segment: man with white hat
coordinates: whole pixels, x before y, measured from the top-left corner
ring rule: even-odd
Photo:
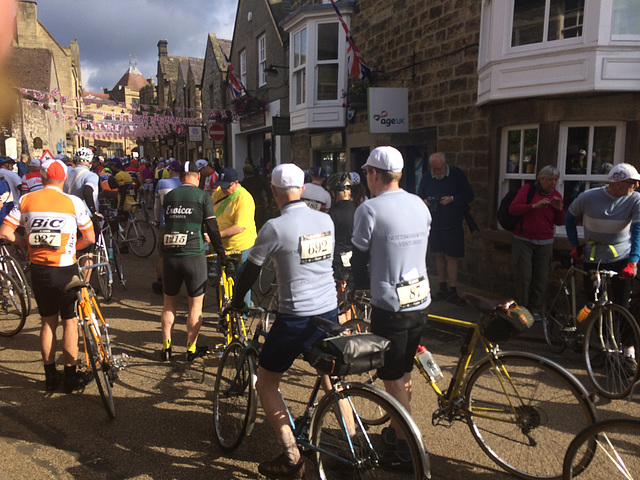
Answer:
[[[584,258],[584,269],[588,270],[596,268],[614,270],[620,274],[612,278],[612,301],[628,309],[632,282],[637,272],[637,264],[640,257],[640,193],[635,191],[640,180],[640,175],[634,166],[624,163],[613,166],[608,175],[608,185],[583,192],[570,205],[565,220],[567,235],[572,246],[571,255],[574,259]],[[579,243],[576,225],[576,220],[582,218],[585,244]],[[590,279],[585,277],[585,291],[590,291],[592,287]]]
[[[391,340],[390,348],[385,355],[384,366],[378,370],[378,377],[382,379],[386,390],[400,402],[406,410],[410,412],[413,361],[426,319],[425,309],[431,302],[430,289],[426,264],[427,245],[432,218],[428,208],[418,196],[409,193],[399,187],[404,163],[402,155],[396,148],[381,145],[372,151],[363,167],[372,198],[361,204],[355,212],[352,242],[354,247],[351,262],[352,274],[356,288],[370,288],[372,309],[371,318],[371,332]],[[411,458],[406,441],[397,437],[391,425],[381,432],[388,443],[397,445],[398,462],[409,462]],[[370,282],[367,278],[367,262],[370,270]]]
[[[256,387],[267,418],[277,436],[284,453],[273,460],[261,463],[258,468],[259,472],[266,477],[299,479],[304,477],[304,463],[299,451],[286,414],[286,407],[278,391],[281,378],[301,353],[309,351],[314,342],[325,335],[311,323],[311,317],[318,315],[337,323],[337,299],[332,267],[334,226],[329,216],[309,208],[301,198],[304,188],[304,172],[298,167],[291,163],[278,165],[272,172],[271,188],[275,201],[280,209],[281,216],[267,221],[260,231],[237,282],[230,308],[242,309],[243,298],[258,277],[261,267],[268,257],[272,258],[275,265],[279,299],[279,311],[261,350]]]
[[[76,359],[78,351],[78,330],[75,310],[76,294],[73,290],[65,292],[64,288],[78,272],[75,252],[94,244],[95,237],[90,215],[84,203],[78,197],[63,193],[62,187],[67,177],[67,168],[63,161],[52,159],[44,161],[41,171],[44,188],[24,196],[5,219],[0,229],[0,238],[27,248],[31,267],[32,287],[41,318],[41,351],[45,370],[46,390],[53,391],[64,379],[64,391],[69,393],[83,385],[83,378],[76,373]],[[64,377],[56,368],[56,329],[60,317],[63,329]],[[26,231],[25,237],[16,233],[16,229],[23,225]],[[83,234],[78,240],[77,230]]]

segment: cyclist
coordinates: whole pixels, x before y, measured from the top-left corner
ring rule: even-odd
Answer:
[[[212,195],[214,209],[220,230],[220,234],[225,250],[230,251],[241,251],[241,263],[245,262],[256,239],[255,210],[255,205],[252,195],[238,182],[238,175],[236,169],[225,167],[222,171],[215,186],[219,187]],[[250,292],[248,292],[245,301],[250,304]]]
[[[328,175],[323,167],[316,167],[311,170],[310,174],[312,181],[306,184],[302,197],[309,207],[326,213],[331,207],[331,197],[323,185]]]
[[[68,194],[77,196],[83,201],[91,214],[94,225],[94,233],[97,232],[97,228],[99,221],[97,209],[98,204],[99,176],[90,170],[90,165],[93,159],[93,152],[88,147],[81,147],[76,150],[74,156],[76,167],[68,169],[68,177],[64,184],[63,191]],[[93,246],[89,246],[87,251],[78,251],[78,257],[87,254],[81,261],[83,266],[92,264],[92,252]],[[90,278],[92,270],[85,270],[84,273],[87,283]]]
[[[620,274],[612,278],[612,301],[628,309],[633,279],[637,273],[637,264],[640,257],[640,193],[636,192],[640,176],[636,168],[629,164],[622,163],[613,167],[609,173],[607,186],[591,189],[582,193],[571,203],[565,218],[567,236],[572,246],[571,255],[574,259],[584,258],[584,270],[604,269],[616,271]],[[630,371],[636,372],[635,346],[625,346],[625,352],[630,364]],[[586,245],[580,245],[575,220],[582,217]],[[591,291],[590,277],[585,276],[585,291]]]
[[[356,288],[366,288],[370,285],[372,310],[370,331],[391,340],[390,350],[386,352],[384,366],[378,370],[378,376],[383,380],[386,390],[400,402],[406,410],[410,412],[413,360],[426,319],[425,309],[431,302],[426,263],[427,245],[431,222],[431,216],[428,208],[418,196],[408,193],[399,187],[404,163],[402,154],[392,146],[375,147],[364,166],[368,186],[373,197],[359,206],[354,217],[352,272]],[[398,445],[398,457],[401,462],[410,460],[391,426],[386,428],[385,438],[389,443]],[[370,282],[367,282],[367,263],[370,263]]]
[[[64,288],[78,271],[76,264],[76,250],[81,250],[94,243],[95,237],[90,215],[85,205],[78,197],[63,193],[62,188],[67,177],[65,164],[59,160],[47,160],[42,164],[41,171],[44,188],[24,196],[5,219],[0,229],[0,237],[28,249],[33,291],[41,318],[41,351],[44,365],[46,390],[55,390],[63,377],[55,367],[56,347],[56,331],[59,314],[63,327],[64,377],[64,392],[70,393],[84,384],[84,378],[76,373],[76,359],[78,351],[78,331],[75,310],[76,295],[74,291],[64,292]],[[15,231],[21,225],[25,227],[27,234],[23,237]],[[77,229],[83,236],[77,240]]]
[[[208,194],[198,188],[199,174],[194,161],[186,161],[181,171],[180,178],[182,185],[170,191],[166,196],[163,202],[166,232],[163,236],[163,287],[164,299],[161,317],[163,338],[162,360],[170,360],[172,351],[172,333],[175,319],[178,296],[182,283],[186,284],[188,299],[187,330],[187,349],[186,358],[189,362],[206,354],[209,349],[205,346],[197,347],[197,340],[202,321],[202,306],[208,276],[204,245],[205,239],[202,232],[206,230],[210,241],[220,258],[224,260],[224,253],[211,198]]]
[[[335,250],[333,263],[334,275],[337,280],[347,280],[350,272],[350,263],[353,247],[351,241],[353,229],[353,221],[356,208],[354,203],[351,199],[351,188],[352,184],[351,179],[348,173],[343,172],[330,176],[327,181],[327,188],[332,197],[332,205],[329,214],[333,221],[335,226]]]
[[[105,200],[109,204],[111,208],[116,208],[118,199],[117,192],[118,190],[117,181],[110,166],[108,164],[101,172],[99,175],[99,188],[100,186],[98,197]]]
[[[279,311],[266,339],[260,354],[256,386],[262,406],[284,452],[274,460],[261,463],[257,469],[262,475],[272,478],[304,478],[304,464],[287,419],[286,407],[279,393],[279,385],[283,375],[300,353],[307,352],[318,338],[324,336],[310,322],[310,316],[319,315],[337,323],[337,301],[332,269],[334,227],[330,217],[309,208],[300,197],[304,188],[304,172],[294,164],[280,164],[273,170],[271,188],[275,200],[281,212],[281,216],[267,221],[259,233],[244,268],[239,276],[230,308],[240,310],[243,306],[243,298],[258,277],[262,265],[270,255],[275,265],[279,299]]]
[[[28,171],[23,178],[21,190],[23,195],[43,188],[40,171],[41,161],[39,158],[33,158],[29,163],[28,167]]]
[[[164,197],[171,191],[181,185],[180,177],[181,163],[174,160],[169,164],[168,169],[169,177],[160,179],[157,185],[155,196],[154,212],[155,220],[159,230],[158,241],[158,259],[156,267],[157,280],[152,283],[152,289],[157,295],[162,295],[163,291],[162,284],[162,247],[164,238],[165,226],[165,220],[163,206]]]

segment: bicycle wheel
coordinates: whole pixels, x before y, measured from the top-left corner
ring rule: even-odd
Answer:
[[[100,291],[105,301],[109,301],[112,298],[113,288],[112,280],[110,279],[109,270],[105,265],[101,267],[97,267],[97,275]],[[95,246],[95,263],[105,263],[109,262],[107,249],[103,235],[99,234],[98,241]]]
[[[595,423],[581,432],[569,445],[564,461],[563,476],[564,480],[571,480],[579,475],[579,479],[590,480],[633,479],[640,478],[640,420],[630,419],[612,419]],[[584,457],[589,457],[590,461],[586,466],[583,462]]]
[[[512,474],[526,479],[561,479],[563,457],[569,444],[577,433],[595,421],[595,409],[585,389],[572,374],[557,364],[536,355],[517,352],[501,352],[495,360],[497,370],[487,358],[479,363],[470,376],[465,388],[465,397],[468,403],[468,424],[474,437],[482,449],[493,461]]]
[[[214,403],[213,408],[215,440],[224,452],[232,452],[239,446],[245,435],[250,434],[255,420],[257,405],[257,395],[255,387],[256,373],[255,357],[252,350],[247,350],[241,342],[233,341],[224,351],[217,373],[214,389]]]
[[[16,280],[12,276],[0,271],[0,336],[6,337],[15,335],[21,331],[26,321],[26,307],[24,297],[20,287]]]
[[[31,297],[31,288],[29,284],[25,273],[17,260],[11,256],[4,256],[2,259],[3,266],[2,268],[4,272],[12,276],[17,282],[21,289],[23,297],[25,301],[25,316],[30,316],[32,306]]]
[[[118,280],[124,290],[126,290],[126,280],[124,276],[122,257],[116,241],[114,238],[113,243],[113,259],[110,261],[111,265],[112,273],[115,273],[115,276]]]
[[[135,255],[141,258],[145,258],[151,255],[155,249],[156,241],[156,236],[154,228],[150,225],[148,221],[142,220],[135,220],[137,221],[130,222],[126,231],[126,242],[129,246]]]
[[[257,283],[257,288],[258,292],[262,295],[266,295],[268,293],[274,288],[276,280],[275,273],[275,266],[271,257],[268,257],[266,261],[263,264],[261,268]]]
[[[545,339],[552,352],[557,353],[561,353],[567,346],[565,339],[562,335],[564,329],[572,325],[571,314],[570,300],[562,282],[554,281],[549,284],[545,298],[549,299],[549,303],[545,302],[543,313],[543,331]]]
[[[638,366],[640,351],[640,330],[633,316],[624,308],[615,304],[607,304],[593,308],[586,330],[583,349],[587,372],[598,393],[609,398],[622,398],[628,396],[640,374]],[[629,347],[634,347],[631,360],[627,357]]]
[[[82,323],[85,343],[85,348],[87,352],[89,363],[86,368],[93,374],[103,403],[108,414],[111,418],[115,418],[115,407],[112,392],[112,382],[109,374],[110,366],[108,359],[104,358],[97,341],[91,330],[90,319],[83,319]]]
[[[385,392],[373,386],[355,383],[342,383],[342,389],[334,393],[330,392],[321,399],[313,415],[310,431],[310,443],[319,450],[313,450],[319,478],[323,480],[360,478],[394,480],[423,479],[429,476],[429,461],[420,432],[412,419],[394,398]],[[380,409],[386,412],[387,422],[375,425],[363,423],[360,413],[361,407],[367,410]],[[383,429],[393,424],[397,435],[399,439],[394,446],[387,435],[383,440]]]

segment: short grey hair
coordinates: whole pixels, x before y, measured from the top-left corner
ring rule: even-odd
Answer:
[[[558,179],[560,175],[560,173],[558,169],[554,166],[550,165],[545,165],[538,173],[536,179],[540,180],[544,178],[549,178],[554,177],[552,178]]]
[[[292,187],[284,188],[272,186],[275,189],[279,196],[297,195],[301,195],[302,191],[302,187]]]

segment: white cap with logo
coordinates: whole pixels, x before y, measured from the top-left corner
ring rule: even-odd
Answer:
[[[397,172],[402,172],[404,164],[402,155],[396,148],[389,146],[382,146],[374,149],[370,154],[366,162],[363,166],[363,168],[368,166],[371,167],[386,171]]]
[[[614,166],[610,171],[608,175],[608,181],[612,182],[630,180],[640,181],[640,175],[635,167],[629,164],[625,163],[621,163]]]

